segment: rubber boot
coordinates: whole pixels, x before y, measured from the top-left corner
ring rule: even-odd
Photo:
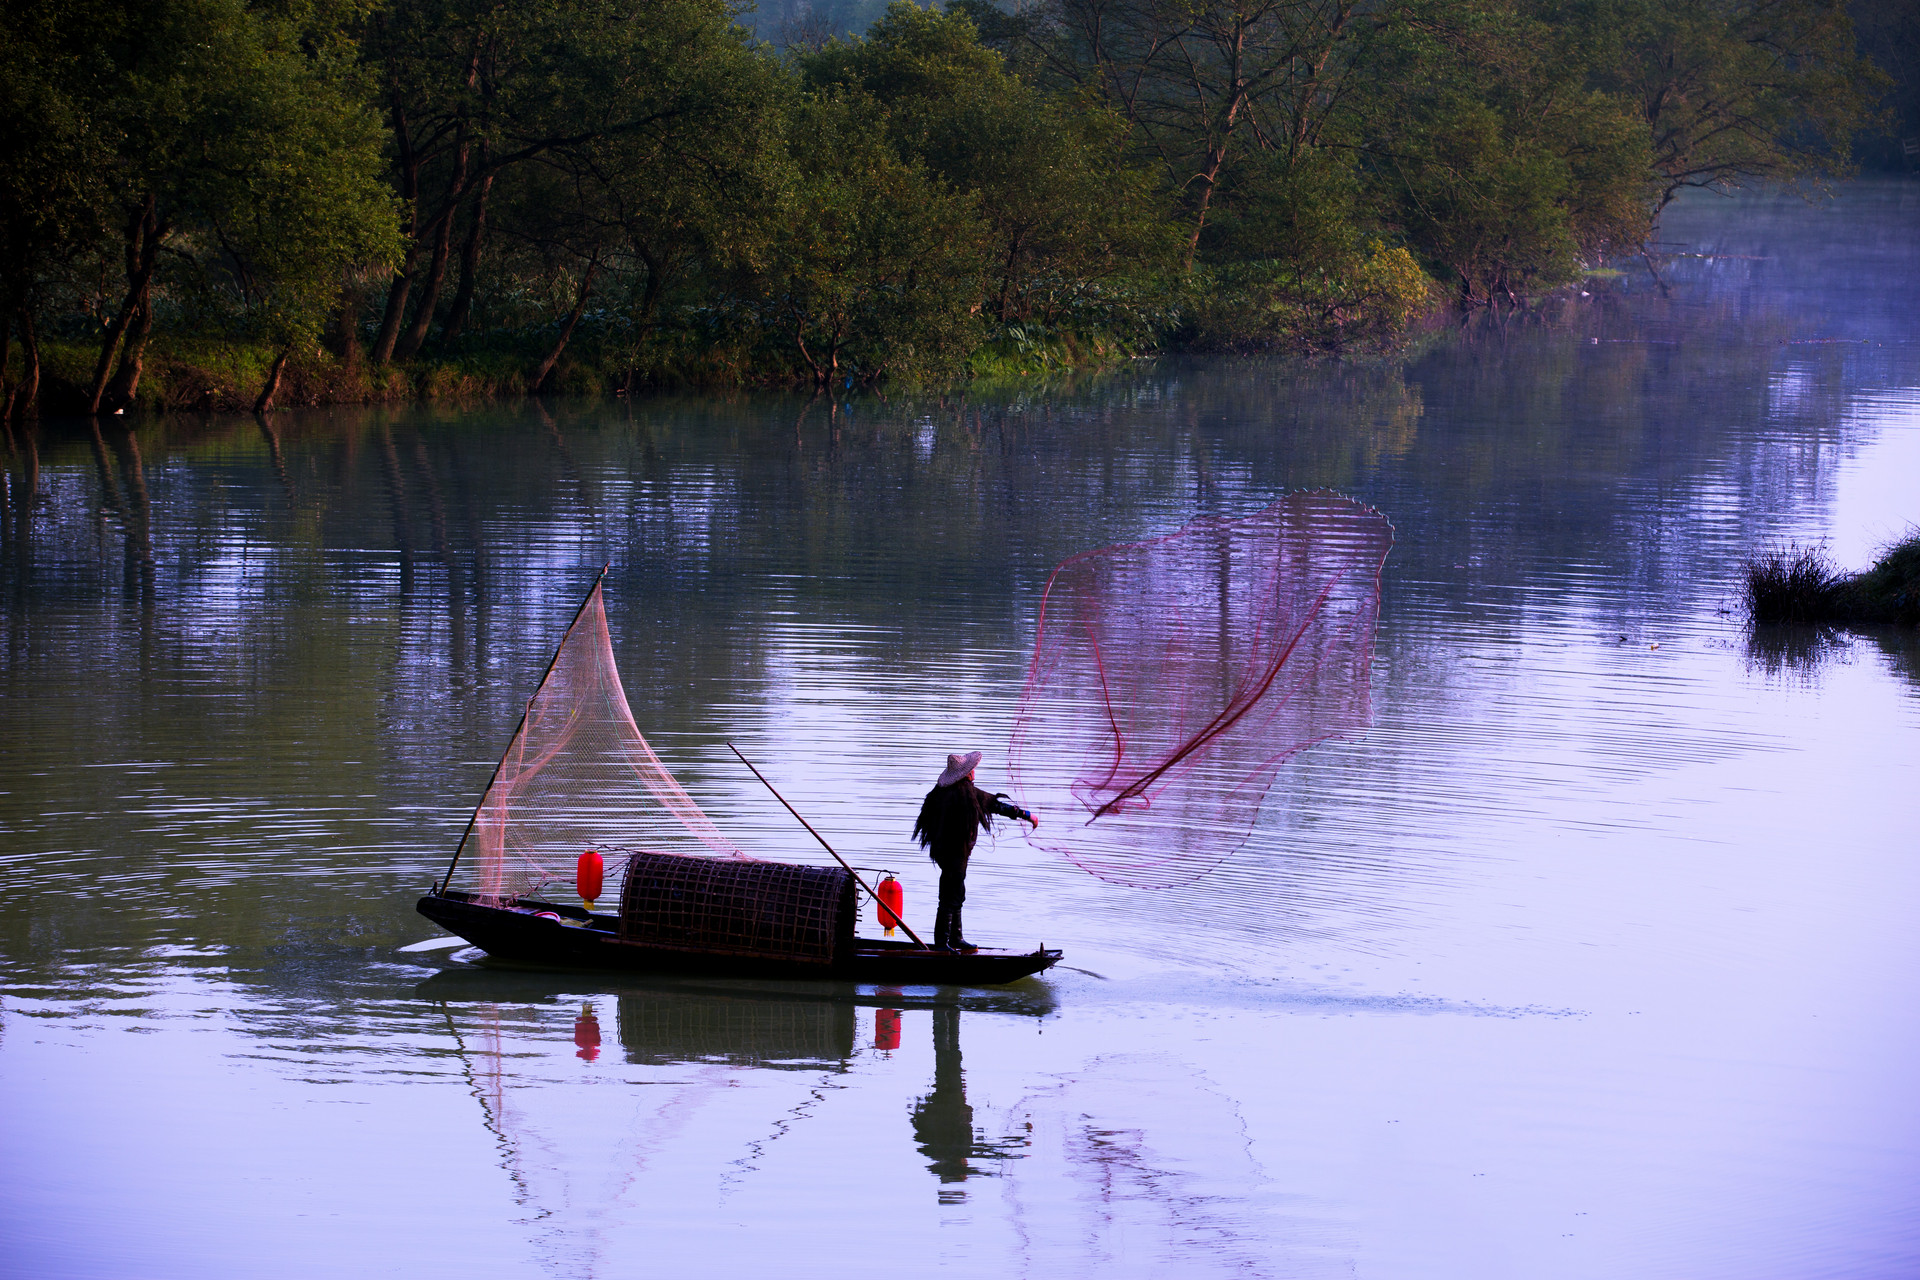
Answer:
[[[963,953],[970,954],[977,952],[978,948],[964,939],[961,920],[962,908],[957,907],[953,909],[949,939],[946,945],[952,950]]]

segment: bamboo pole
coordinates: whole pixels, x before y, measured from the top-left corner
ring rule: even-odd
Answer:
[[[450,884],[451,876],[477,823],[477,819],[515,741],[524,727],[533,702],[551,674],[563,650],[568,636],[594,598],[610,568],[610,559],[603,566],[565,631],[525,708],[508,743],[494,769],[457,846],[448,867],[439,884],[437,892],[445,894]]]
[[[860,887],[878,902],[878,894],[861,879],[859,875],[847,862],[776,789],[744,755],[729,741],[728,747],[787,809],[822,845],[853,878]],[[925,943],[900,916],[895,916],[898,922],[915,944],[924,950],[930,950]]]

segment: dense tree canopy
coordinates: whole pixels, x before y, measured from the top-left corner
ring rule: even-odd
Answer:
[[[288,364],[355,372],[368,392],[480,369],[492,387],[701,378],[847,382],[934,376],[1156,345],[1330,347],[1393,339],[1443,292],[1467,306],[1517,305],[1645,242],[1662,208],[1685,188],[1804,184],[1848,171],[1853,137],[1872,126],[1889,81],[1860,55],[1843,0],[948,0],[946,8],[785,0],[753,13],[713,0],[13,0],[0,15],[0,370],[15,414],[48,400],[47,351],[68,407],[106,413],[140,402],[149,353],[220,341],[258,352],[258,405],[271,404]],[[1868,4],[1874,47],[1903,48],[1881,9]]]

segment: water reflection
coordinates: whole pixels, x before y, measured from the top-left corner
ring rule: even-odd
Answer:
[[[837,1176],[820,1153],[851,1147],[856,1162],[894,1169],[906,1148],[918,1155],[932,1203],[957,1214],[972,1205],[1004,1216],[1013,1229],[997,1269],[1013,1275],[1344,1275],[1352,1255],[1312,1202],[1287,1203],[1251,1156],[1240,1107],[1193,1062],[1165,1052],[1098,1054],[984,1110],[971,1094],[963,1042],[970,1035],[1004,1042],[1015,1021],[1049,1017],[1055,1000],[1039,982],[995,993],[774,983],[759,991],[721,982],[618,980],[454,966],[416,987],[439,1012],[544,1271],[586,1277],[622,1273],[628,1230],[649,1231],[663,1213],[711,1212],[701,1194],[757,1205],[786,1194],[790,1177]],[[911,1101],[896,1111],[859,1109],[858,1094],[905,1089]],[[926,1033],[929,1056],[903,1052],[902,1028]],[[870,1009],[873,1043],[859,1042]],[[916,1081],[904,1073],[919,1064],[930,1073]]]
[[[931,1091],[917,1100],[912,1111],[912,1127],[915,1141],[940,1185],[940,1203],[960,1203],[966,1194],[956,1186],[971,1177],[994,1172],[975,1162],[1016,1158],[1027,1141],[1020,1134],[989,1142],[982,1139],[968,1101],[960,1038],[960,1010],[949,1005],[933,1009],[934,1076]]]
[[[1283,1197],[1250,1152],[1249,1133],[1238,1104],[1191,1062],[1169,1055],[1119,1053],[1097,1058],[1020,1102],[1027,1119],[1028,1168],[1013,1192],[1026,1276],[1083,1275],[1309,1277],[1354,1275],[1352,1243],[1326,1221],[1326,1208],[1303,1197]]]
[[[1835,627],[1804,624],[1756,624],[1748,627],[1745,643],[1745,664],[1748,672],[1771,678],[1787,677],[1805,681],[1813,680],[1824,662],[1848,653],[1852,646],[1847,632]]]
[[[607,1229],[630,1213],[646,1214],[648,1187],[663,1177],[683,1184],[717,1180],[722,1195],[736,1193],[797,1130],[813,1122],[864,1051],[855,1041],[861,1013],[873,1010],[876,1062],[893,1060],[904,1017],[926,1018],[932,1037],[932,1082],[894,1134],[864,1133],[857,1139],[866,1151],[909,1140],[926,1159],[942,1205],[966,1200],[959,1184],[1019,1155],[1027,1140],[1024,1129],[996,1141],[983,1140],[969,1103],[961,1047],[963,1020],[986,1017],[1044,1018],[1056,1007],[1048,989],[1035,982],[989,993],[927,988],[870,990],[834,983],[740,983],[635,979],[606,985],[593,977],[456,965],[418,984],[416,994],[436,1006],[539,1249],[556,1260],[555,1273],[594,1276],[609,1262]],[[619,1051],[612,1072],[602,1056],[611,1029]]]
[[[154,607],[156,571],[152,533],[153,509],[138,439],[131,430],[119,426],[111,432],[109,442],[119,460],[128,498],[125,516],[126,553],[124,589],[127,599],[138,600],[143,617],[150,616]]]
[[[843,1071],[854,1054],[855,1006],[852,1000],[764,998],[656,991],[624,994],[619,999],[620,1042],[627,1061],[636,1065],[668,1065],[699,1062],[754,1069]]]
[[[1866,635],[1887,662],[1890,670],[1920,692],[1920,633],[1912,629],[1882,627],[1869,630]]]
[[[1781,624],[1749,625],[1744,642],[1745,667],[1748,673],[1772,681],[1782,681],[1815,688],[1830,665],[1852,663],[1867,654],[1879,654],[1892,676],[1920,689],[1920,633],[1911,628],[1888,626],[1858,626],[1845,628],[1815,624]]]

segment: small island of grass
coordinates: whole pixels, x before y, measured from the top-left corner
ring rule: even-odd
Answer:
[[[1746,563],[1744,601],[1751,621],[1761,623],[1920,625],[1920,530],[1915,530],[1888,548],[1870,568],[1856,575],[1843,572],[1822,547],[1788,546],[1770,551]]]

